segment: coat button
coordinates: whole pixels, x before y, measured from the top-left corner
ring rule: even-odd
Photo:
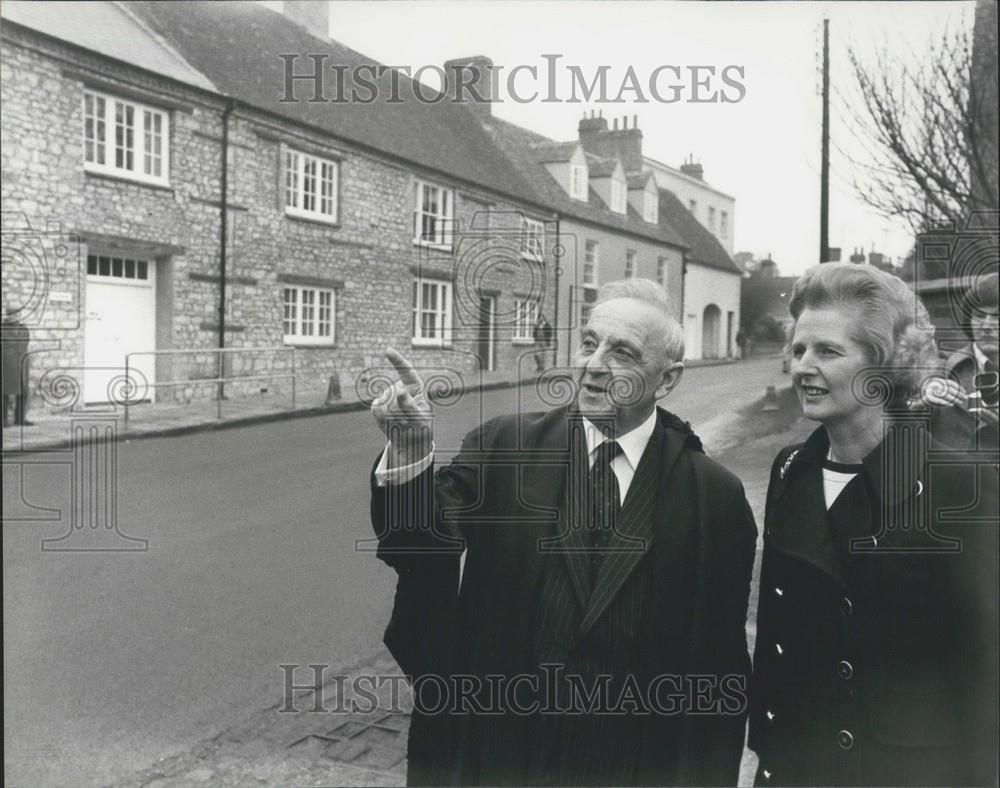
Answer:
[[[765,712],[767,719],[772,722],[775,716],[773,712],[769,710]]]
[[[841,601],[840,611],[843,615],[848,616],[852,615],[853,611],[853,604],[851,600],[847,597],[843,597]]]
[[[762,770],[762,775],[766,780],[770,780],[772,775],[770,771],[766,769]]]
[[[853,667],[849,661],[841,660],[837,666],[837,672],[841,679],[848,680],[852,678],[853,674]]]
[[[779,587],[775,587],[774,589],[774,593],[778,596],[783,596],[783,591],[784,590]]]
[[[854,738],[851,732],[845,729],[838,732],[837,737],[838,745],[844,750],[849,750],[853,748],[854,742]]]
[[[775,648],[778,655],[782,655],[784,653],[784,649],[780,643],[775,643]]]

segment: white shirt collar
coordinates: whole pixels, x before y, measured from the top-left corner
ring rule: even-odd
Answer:
[[[973,349],[977,364],[977,371],[982,372],[986,369],[987,356],[985,354],[980,348],[977,343],[973,343]]]
[[[633,471],[636,469],[643,453],[652,435],[657,419],[657,410],[654,406],[653,411],[645,421],[630,431],[616,438],[624,455]],[[592,456],[594,452],[605,440],[603,433],[588,419],[583,418],[588,451],[588,456]]]

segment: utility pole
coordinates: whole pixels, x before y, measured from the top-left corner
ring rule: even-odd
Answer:
[[[830,128],[829,105],[829,19],[823,19],[823,54],[822,77],[822,132],[820,216],[820,256],[819,261],[823,263],[829,261],[829,142]]]

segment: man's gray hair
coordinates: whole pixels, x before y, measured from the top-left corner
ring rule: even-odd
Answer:
[[[651,280],[639,278],[629,278],[610,282],[600,285],[594,307],[611,300],[622,298],[631,298],[651,305],[659,311],[663,319],[665,330],[664,342],[666,356],[673,362],[683,361],[685,348],[682,327],[673,316],[671,303],[664,288]]]

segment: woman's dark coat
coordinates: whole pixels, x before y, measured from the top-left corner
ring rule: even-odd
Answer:
[[[841,493],[828,514],[825,506],[821,466],[829,445],[825,428],[817,429],[804,444],[783,449],[774,463],[768,491],[750,713],[750,746],[759,754],[758,785],[977,785],[997,783],[997,493],[996,456],[973,458],[928,441],[926,428],[915,422],[892,426],[889,437],[864,460],[864,469]]]

